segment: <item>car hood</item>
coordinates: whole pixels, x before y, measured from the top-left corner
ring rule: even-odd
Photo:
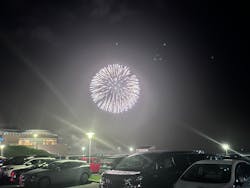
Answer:
[[[130,176],[134,175],[138,175],[142,172],[136,171],[128,171],[114,170],[108,170],[104,172],[104,174],[113,175],[132,175]]]
[[[26,175],[31,175],[41,173],[50,171],[48,170],[50,169],[36,168],[38,169],[31,170],[23,174]]]

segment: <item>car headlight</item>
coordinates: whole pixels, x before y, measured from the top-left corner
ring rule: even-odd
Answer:
[[[142,184],[143,176],[138,176],[135,181],[136,185],[138,188],[142,188]]]

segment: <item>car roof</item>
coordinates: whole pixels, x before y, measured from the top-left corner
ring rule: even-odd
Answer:
[[[71,162],[76,162],[87,163],[85,161],[79,160],[58,160],[54,162],[60,163]]]
[[[203,160],[195,162],[193,165],[198,164],[226,164],[231,165],[242,162],[247,163],[246,161],[240,160],[229,159],[226,159],[222,160]]]
[[[29,161],[33,160],[46,159],[51,159],[52,160],[56,158],[48,157],[35,157],[37,158],[32,158],[27,161]]]
[[[120,154],[122,155],[115,155],[109,156],[105,156],[104,159],[111,159],[116,158],[120,158],[128,156],[128,154],[123,154],[125,155]]]
[[[177,151],[161,150],[154,150],[152,151],[138,152],[131,155],[149,154],[197,154],[204,155],[204,153],[199,153],[195,151]]]

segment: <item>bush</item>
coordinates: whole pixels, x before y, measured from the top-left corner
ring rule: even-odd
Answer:
[[[24,156],[31,156],[35,155],[42,156],[54,156],[46,151],[37,149],[35,149],[30,147],[22,146],[6,146],[4,149],[4,157],[5,157],[9,158],[7,157]]]

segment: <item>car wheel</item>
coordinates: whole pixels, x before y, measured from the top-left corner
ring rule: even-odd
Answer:
[[[82,175],[81,173],[80,180],[80,184],[86,184],[88,182],[89,176],[87,173],[83,173]]]
[[[39,180],[39,188],[48,188],[50,186],[50,182],[49,178],[43,178]]]

